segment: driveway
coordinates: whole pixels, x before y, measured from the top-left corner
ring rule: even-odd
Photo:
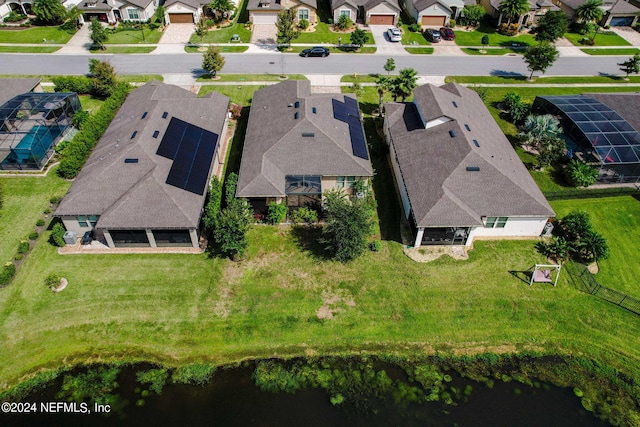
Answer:
[[[640,34],[631,27],[620,27],[614,26],[608,30],[614,32],[626,40],[634,46],[640,46]]]
[[[158,43],[158,47],[151,53],[156,54],[185,53],[184,49],[187,45],[191,36],[195,30],[195,24],[174,24],[176,23],[167,25],[161,38]]]
[[[247,51],[249,53],[258,53],[273,52],[277,51],[277,28],[275,24],[254,24],[251,39],[251,45]]]
[[[377,25],[371,25],[369,27],[371,31],[377,48],[376,55],[392,56],[405,55],[409,54],[405,51],[401,42],[391,42],[386,32],[389,26]]]

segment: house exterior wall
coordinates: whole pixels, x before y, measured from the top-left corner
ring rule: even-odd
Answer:
[[[66,230],[69,231],[74,231],[78,237],[82,237],[84,233],[93,229],[93,228],[90,224],[86,227],[82,227],[75,216],[62,216],[61,219]]]
[[[365,12],[366,16],[366,23],[369,23],[371,15],[394,15],[394,26],[397,22],[398,12],[385,3],[382,3]]]
[[[450,12],[440,4],[434,4],[426,9],[419,12],[416,18],[416,22],[422,22],[422,16],[442,16],[446,17],[446,21],[447,23],[450,17]]]
[[[334,10],[333,13],[333,19],[336,23],[339,19],[341,14],[341,10],[350,10],[351,16],[350,14],[351,20],[355,22],[357,18],[357,9],[348,4],[344,4]]]
[[[11,10],[8,4],[6,3],[1,5],[0,6],[0,19],[4,19],[6,17],[10,14]]]
[[[169,14],[177,13],[181,13],[185,14],[189,13],[194,15],[194,22],[198,22],[202,13],[202,8],[194,9],[186,5],[178,3],[174,3],[165,10],[165,22],[169,23],[170,21]]]
[[[536,237],[541,235],[544,227],[549,217],[510,217],[509,216],[504,228],[492,228],[478,227],[472,228],[466,245],[470,245],[474,238],[479,237]]]
[[[392,166],[394,177],[394,181],[398,189],[400,195],[405,218],[409,219],[411,211],[411,206],[409,200],[407,191],[405,186],[397,159],[395,148],[392,142],[390,142],[389,145],[390,150],[389,155]],[[390,137],[388,134],[386,126],[385,127],[385,136],[387,141],[390,141]]]
[[[575,14],[575,10],[562,2],[563,1],[557,0],[555,3],[558,7],[568,15],[570,19],[574,19],[573,18]]]
[[[317,22],[317,16],[316,9],[312,8],[311,6],[304,4],[299,4],[289,7],[291,8],[295,10],[296,10],[296,22],[300,22],[298,10],[301,9],[306,9],[309,11],[308,14],[309,15],[308,20],[312,24]]]
[[[322,192],[337,188],[337,176],[322,176],[321,179]],[[356,176],[354,180],[362,180],[366,183],[370,182],[369,181],[369,177],[363,176]],[[348,195],[354,195],[353,188],[344,188],[345,193]]]
[[[499,17],[500,13],[491,5],[490,0],[480,0],[480,5],[485,9],[486,13],[490,15],[494,18],[496,19]]]

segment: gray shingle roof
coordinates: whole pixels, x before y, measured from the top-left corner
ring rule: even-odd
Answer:
[[[13,98],[24,93],[31,92],[40,82],[40,78],[2,78],[0,81],[0,105],[1,105]]]
[[[609,13],[613,15],[636,14],[639,12],[639,9],[635,6],[626,1],[622,0],[617,0],[609,10]]]
[[[454,84],[449,84],[441,87],[430,85],[421,86],[414,91],[414,104],[387,104],[387,116],[386,121],[405,184],[417,227],[482,226],[481,216],[554,216],[553,211],[506,138],[476,93],[468,88]],[[468,171],[466,167],[479,167],[480,171]],[[474,144],[473,139],[478,140],[479,148]],[[425,122],[430,124],[425,130]]]
[[[285,175],[362,176],[372,176],[372,168],[369,161],[353,155],[350,137],[347,123],[333,118],[332,98],[344,102],[345,94],[310,94],[310,81],[286,81],[254,92],[243,151],[237,193],[237,197],[281,197],[285,195]],[[302,133],[313,133],[314,137],[302,137]],[[299,108],[295,108],[295,101],[300,103]],[[295,118],[295,112],[299,113],[299,119]]]
[[[249,0],[247,6],[247,10],[254,11],[277,11],[285,9],[280,3],[276,3],[276,0]],[[317,0],[297,0],[302,4],[306,5],[314,9],[317,9]],[[259,5],[262,4],[262,6]]]
[[[640,93],[633,93],[629,92],[627,93],[586,93],[585,95],[597,100],[609,107],[616,112],[633,127],[636,131],[640,132]]]
[[[331,3],[332,11],[343,5],[347,4],[357,9],[359,6],[363,6],[365,11],[369,10],[375,7],[380,4],[385,3],[391,8],[400,11],[400,7],[397,0],[333,0]]]
[[[153,81],[130,93],[56,211],[55,215],[100,215],[97,228],[127,229],[144,228],[180,228],[197,227],[205,196],[192,193],[165,183],[173,160],[158,156],[156,152],[172,116],[217,134],[221,141],[229,100],[226,96],[214,92],[208,97],[198,98],[195,94],[175,86]],[[138,158],[138,163],[124,163],[125,158]],[[153,137],[154,131],[159,131],[158,138]],[[161,118],[164,112],[168,113],[167,118]],[[144,111],[148,115],[142,119]],[[138,131],[133,139],[133,131]]]

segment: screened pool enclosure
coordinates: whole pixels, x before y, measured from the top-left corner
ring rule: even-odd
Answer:
[[[53,155],[55,147],[62,137],[71,126],[75,112],[81,109],[80,101],[75,93],[35,93],[31,92],[16,96],[0,107],[0,170],[37,170],[42,169]]]

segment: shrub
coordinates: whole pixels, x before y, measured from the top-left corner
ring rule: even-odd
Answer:
[[[207,364],[194,364],[180,367],[175,370],[172,375],[172,380],[174,383],[203,385],[207,384],[214,374],[216,370],[215,366]]]
[[[73,126],[78,129],[80,130],[90,115],[88,111],[86,110],[81,110],[76,112],[73,118]]]
[[[317,212],[313,209],[306,207],[302,207],[292,212],[291,219],[295,224],[302,223],[314,223],[318,221],[318,217]]]
[[[83,76],[57,76],[52,79],[54,84],[54,88],[55,92],[75,92],[79,94],[87,94],[91,93],[92,87],[92,81],[89,77]]]
[[[253,213],[248,203],[243,199],[236,199],[221,211],[216,222],[215,228],[213,233],[215,241],[218,245],[222,254],[231,258],[241,258],[244,254],[248,245],[246,234],[250,225],[253,221]]]
[[[481,40],[481,44],[484,46],[488,46],[490,43],[489,35],[488,34],[484,34]]]
[[[0,182],[0,209],[2,209],[4,202],[4,187],[2,182]]]
[[[41,227],[39,226],[43,226],[45,225],[45,221],[42,219],[38,219],[36,223],[36,226]]]
[[[16,271],[16,268],[13,262],[7,262],[5,264],[0,272],[0,285],[4,285],[8,284],[14,275]]]
[[[209,237],[211,236],[215,227],[216,220],[221,208],[222,194],[223,191],[222,184],[218,178],[214,176],[211,181],[209,188],[208,200],[205,206],[205,212],[202,219],[205,231]]]
[[[105,61],[100,61],[96,59],[90,59],[89,67],[92,80],[92,86],[91,93],[98,98],[105,99],[111,96],[117,88],[117,79],[115,71],[112,65]]]
[[[266,221],[270,224],[274,225],[279,224],[285,221],[288,210],[287,206],[283,203],[279,203],[271,202],[268,207],[268,212],[266,217]]]
[[[378,252],[382,249],[382,245],[380,241],[378,240],[376,240],[369,243],[369,247],[370,251],[377,252]]]
[[[453,26],[454,28],[457,24],[455,19],[450,19],[449,23],[449,27],[453,28]]]
[[[548,242],[539,242],[536,247],[540,253],[549,258],[554,259],[559,262],[567,259],[569,253],[571,248],[570,244],[562,237],[555,236]]]
[[[231,103],[229,110],[234,118],[237,119],[241,116],[242,109],[242,105]]]
[[[23,254],[28,252],[30,247],[29,242],[24,240],[22,240],[19,244],[17,252],[20,254]]]
[[[51,209],[49,208],[45,208],[43,211],[43,213],[47,215],[51,213]]]
[[[519,30],[519,25],[516,23],[506,24],[508,23],[504,23],[499,26],[498,31],[499,34],[510,36],[513,36],[517,34]]]
[[[211,28],[211,27],[215,26],[215,21],[212,19],[208,19],[204,21],[207,28]]]
[[[565,170],[567,179],[572,186],[579,187],[587,187],[595,183],[598,176],[598,170],[592,167],[592,166],[585,162],[577,160],[571,160],[569,164]]]
[[[300,29],[305,30],[309,27],[310,24],[308,20],[304,19],[303,19],[299,21],[298,25]]]
[[[38,232],[34,231],[28,235],[28,239],[33,241],[37,239],[39,235]]]
[[[64,236],[65,232],[64,226],[60,223],[56,223],[58,224],[55,224],[52,230],[50,241],[53,245],[60,247],[64,247],[66,244],[64,240]]]
[[[57,196],[51,196],[49,201],[53,204],[56,204],[60,202],[61,198]]]
[[[60,276],[54,273],[50,273],[45,279],[44,283],[48,288],[53,289],[57,288],[59,285],[61,280]]]
[[[328,212],[328,217],[327,224],[323,230],[322,237],[319,242],[325,244],[325,249],[337,260],[343,262],[351,261],[361,255],[367,247],[367,236],[372,232],[372,211],[366,207],[364,203],[358,200],[351,203],[343,200],[332,204]]]
[[[345,15],[341,15],[335,25],[336,28],[343,31],[349,29],[353,26],[353,22],[349,17]]]
[[[408,30],[412,32],[421,32],[421,25],[417,23],[413,23],[408,26]]]
[[[23,259],[24,257],[24,255],[22,254],[16,254],[14,258],[14,260],[19,261]]]
[[[503,108],[504,108],[511,119],[516,125],[524,121],[529,114],[531,109],[530,104],[524,102],[519,94],[512,92],[508,92],[505,96],[502,101]]]
[[[8,23],[18,22],[23,20],[26,19],[26,15],[24,15],[20,14],[15,11],[11,11],[8,16],[4,18],[3,22],[10,22]]]

